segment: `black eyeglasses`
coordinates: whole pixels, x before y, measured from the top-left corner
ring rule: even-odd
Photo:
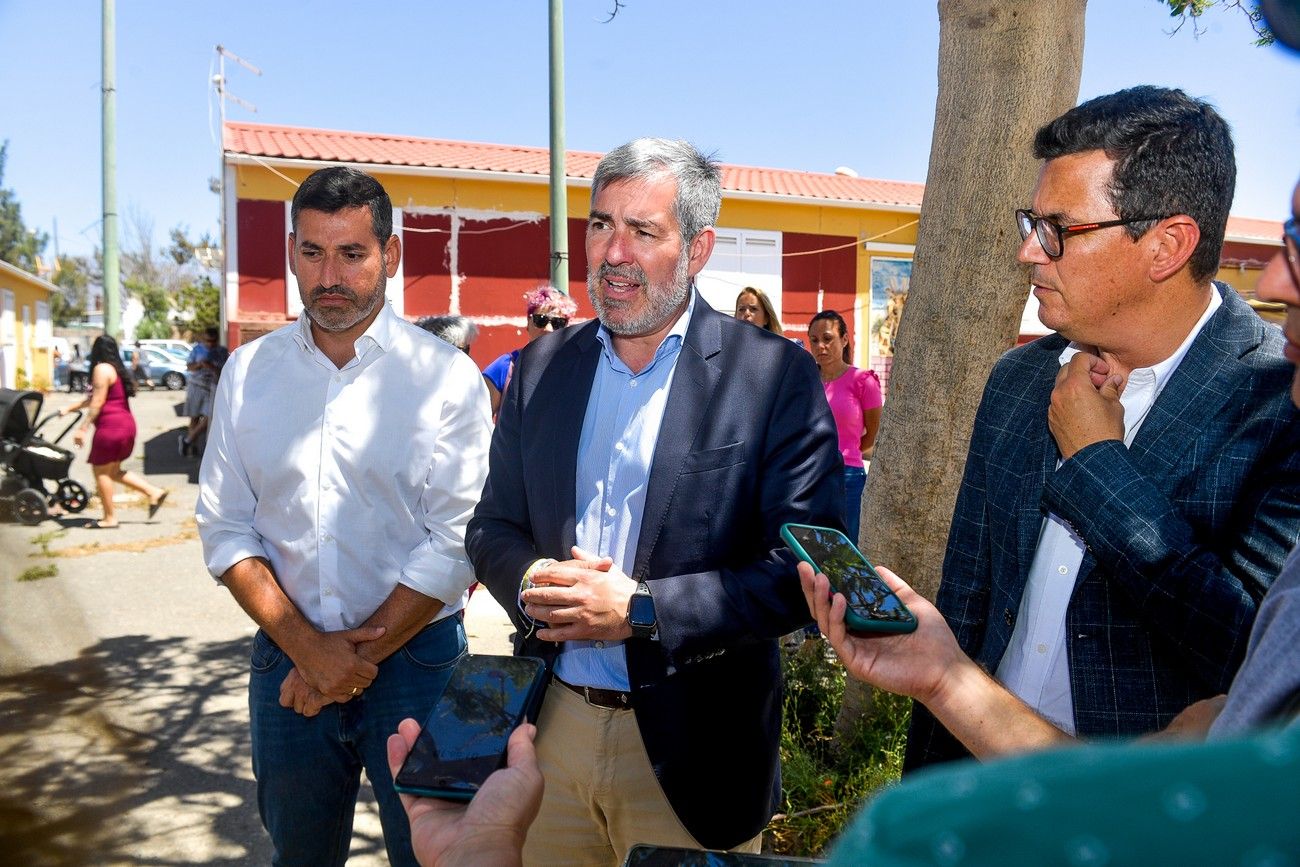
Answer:
[[[1069,234],[1080,234],[1105,228],[1163,219],[1164,217],[1147,216],[1124,219],[1061,226],[1047,217],[1036,215],[1025,209],[1016,209],[1015,214],[1022,241],[1028,238],[1031,232],[1035,234],[1046,255],[1053,260],[1060,258],[1063,254],[1065,236]]]
[[[1295,216],[1284,222],[1283,243],[1286,257],[1292,279],[1296,287],[1300,289],[1300,231],[1297,227]]]
[[[549,325],[555,330],[559,330],[567,326],[569,319],[566,317],[553,316],[549,317],[544,314],[530,314],[531,323],[537,328],[544,329]]]

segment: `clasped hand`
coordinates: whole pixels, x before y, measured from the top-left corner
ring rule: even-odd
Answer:
[[[614,565],[611,558],[596,556],[574,545],[571,560],[551,563],[532,574],[532,587],[522,592],[525,614],[548,625],[536,632],[538,638],[550,641],[585,640],[620,640],[632,637],[631,628],[627,621],[628,605],[636,586],[634,581]]]
[[[1106,440],[1124,440],[1124,410],[1119,397],[1125,381],[1109,360],[1084,352],[1078,352],[1058,373],[1048,408],[1048,425],[1063,459],[1068,459],[1086,446]]]
[[[295,666],[282,682],[279,704],[307,717],[315,716],[328,703],[345,703],[358,695],[372,683],[378,672],[378,667],[361,656],[358,649],[362,644],[379,639],[385,632],[384,627],[360,627],[355,629],[317,634],[305,649],[293,657]]]

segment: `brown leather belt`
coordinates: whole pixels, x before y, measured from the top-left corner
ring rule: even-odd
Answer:
[[[581,696],[591,705],[607,709],[622,710],[631,709],[631,693],[614,690],[574,685],[555,677],[554,681]]]

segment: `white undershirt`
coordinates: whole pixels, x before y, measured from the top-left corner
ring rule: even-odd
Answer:
[[[1017,697],[1064,731],[1074,735],[1075,729],[1065,630],[1066,615],[1085,548],[1083,542],[1061,518],[1049,513],[1043,522],[1039,541],[1027,578],[1014,631],[995,675]],[[1216,287],[1206,309],[1173,355],[1153,366],[1132,370],[1119,400],[1124,408],[1125,446],[1130,446],[1153,404],[1203,327],[1223,302]],[[1082,348],[1072,343],[1060,355],[1062,367]]]

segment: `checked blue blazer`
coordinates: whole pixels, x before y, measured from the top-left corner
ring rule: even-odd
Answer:
[[[1066,636],[1077,733],[1083,737],[1134,735],[1159,730],[1191,702],[1226,691],[1242,660],[1257,605],[1300,536],[1300,416],[1288,396],[1294,368],[1283,358],[1281,330],[1262,321],[1228,285],[1215,284],[1223,299],[1153,405],[1130,448],[1115,440],[1093,444],[1061,464],[1046,414],[1066,339],[1054,334],[1009,351],[993,368],[977,415],[951,527],[937,602],[965,651],[990,672],[996,669],[1010,640],[1045,513],[1051,511],[1072,525],[1087,547],[1067,613]],[[909,736],[907,768],[967,755],[963,748],[918,704]]]

